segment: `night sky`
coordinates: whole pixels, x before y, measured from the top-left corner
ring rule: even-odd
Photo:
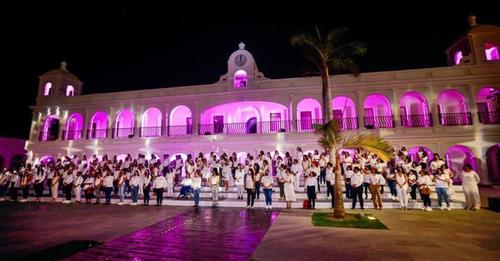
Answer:
[[[91,4],[87,0],[78,5],[69,6],[67,1],[50,5],[43,0],[43,4],[24,3],[14,6],[3,4],[0,19],[2,30],[2,91],[6,94],[0,104],[3,121],[0,130],[0,136],[7,137],[27,138],[32,117],[29,106],[34,105],[38,86],[38,76],[51,69],[57,68],[62,60],[68,61],[68,69],[84,82],[83,94],[168,87],[216,82],[226,70],[228,56],[238,48],[237,44],[242,40],[255,58],[260,71],[270,78],[299,77],[311,69],[298,49],[289,44],[290,36],[296,33],[312,32],[315,24],[324,32],[337,27],[349,27],[351,32],[350,38],[365,42],[368,47],[368,54],[358,61],[362,72],[446,66],[445,49],[457,36],[468,28],[466,19],[469,14],[477,15],[479,24],[500,24],[500,1],[469,1],[467,5],[456,1],[434,1],[440,4],[423,1],[402,1],[396,2],[380,1],[368,4],[357,1],[345,1],[352,4],[342,4],[338,1],[323,1],[328,3],[305,1],[295,5],[288,1],[237,1],[214,3],[179,1],[164,1],[164,5],[150,4],[141,6],[119,3],[113,5]]]

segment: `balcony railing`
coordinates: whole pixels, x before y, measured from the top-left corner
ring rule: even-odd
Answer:
[[[367,129],[390,128],[394,128],[395,124],[394,122],[394,118],[391,114],[391,116],[364,116],[364,124]]]
[[[87,139],[102,139],[107,138],[107,134],[108,130],[107,128],[105,129],[88,129],[87,132]]]
[[[353,117],[349,118],[340,118],[338,119],[340,128],[343,130],[349,130],[358,129],[359,127],[358,121],[358,117]]]
[[[478,112],[479,122],[483,124],[500,124],[500,112],[496,111],[492,111],[494,112]]]
[[[235,123],[213,124],[200,124],[198,132],[199,135],[216,135],[220,134],[229,135],[248,134],[257,133],[268,133],[287,132],[291,131],[291,121],[272,121],[270,122],[259,122],[249,123],[245,122],[241,123]]]
[[[167,135],[170,136],[183,136],[192,135],[193,133],[193,126],[191,125],[179,125],[175,126],[168,126],[167,131]]]
[[[39,141],[51,141],[56,140],[58,139],[58,135],[56,133],[48,132],[43,132],[43,131],[39,133]]]
[[[62,136],[63,140],[78,140],[82,139],[83,134],[83,130],[64,130]]]
[[[402,115],[400,116],[401,120],[401,126],[404,127],[408,128],[419,127],[431,127],[433,126],[432,115],[430,114],[417,114],[413,115]]]
[[[140,137],[156,137],[161,136],[162,132],[162,128],[160,127],[141,127],[139,133],[140,133]]]
[[[113,131],[113,138],[132,138],[134,135],[134,128],[114,128]]]
[[[462,113],[439,113],[438,116],[440,124],[444,126],[448,126],[467,125],[472,125],[471,114],[470,112],[466,112]]]

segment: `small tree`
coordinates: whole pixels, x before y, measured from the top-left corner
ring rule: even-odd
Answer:
[[[337,120],[331,120],[323,125],[315,125],[315,132],[319,137],[318,142],[323,149],[329,152],[329,161],[335,164],[335,186],[334,217],[337,218],[343,218],[345,215],[342,185],[342,179],[339,152],[342,149],[360,149],[375,153],[380,158],[385,161],[390,160],[393,154],[393,149],[391,145],[381,137],[371,135],[345,136],[342,131]]]

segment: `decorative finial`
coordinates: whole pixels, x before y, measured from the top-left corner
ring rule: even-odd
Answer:
[[[66,61],[62,61],[60,65],[61,65],[60,68],[65,71],[67,71],[67,62]]]
[[[469,15],[468,19],[467,19],[469,24],[471,28],[478,25],[476,19],[478,18],[474,15]]]
[[[244,50],[245,48],[245,44],[242,42],[240,42],[239,45],[238,44],[240,50]]]

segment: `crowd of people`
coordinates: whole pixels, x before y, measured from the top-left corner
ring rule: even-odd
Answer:
[[[95,155],[89,158],[85,155],[61,158],[56,160],[45,160],[36,164],[28,162],[18,170],[3,170],[0,174],[0,200],[5,200],[5,196],[10,196],[10,200],[17,201],[21,190],[22,196],[20,202],[27,202],[32,188],[35,193],[35,200],[40,202],[46,190],[53,203],[57,201],[61,189],[64,195],[63,203],[82,202],[82,194],[86,203],[100,204],[104,193],[104,204],[110,204],[112,195],[118,195],[120,205],[124,204],[125,198],[129,197],[133,205],[137,205],[140,196],[144,205],[149,205],[152,194],[158,206],[162,205],[163,197],[175,199],[193,199],[195,208],[199,206],[201,189],[206,186],[211,191],[212,207],[217,208],[220,194],[229,193],[230,187],[236,187],[237,200],[243,200],[246,194],[247,208],[253,208],[255,201],[260,199],[262,190],[265,201],[265,209],[272,209],[272,192],[279,190],[280,200],[284,200],[288,209],[296,199],[296,192],[306,192],[308,198],[303,207],[315,209],[317,194],[326,189],[326,197],[334,207],[336,166],[330,161],[327,153],[321,153],[317,150],[306,155],[299,146],[294,152],[267,152],[261,151],[256,155],[247,154],[244,158],[238,157],[236,153],[217,155],[213,152],[207,157],[202,153],[195,157],[189,155],[184,159],[178,154],[173,159],[166,153],[161,160],[152,154],[148,161],[145,155],[139,154],[137,158],[127,155],[125,159],[109,158],[105,155],[100,159]],[[420,197],[421,209],[431,211],[431,186],[435,187],[438,199],[437,208],[450,210],[450,200],[454,193],[453,180],[460,180],[465,194],[465,209],[477,210],[481,207],[478,189],[479,177],[470,164],[464,164],[463,170],[455,171],[449,168],[438,154],[428,155],[422,147],[415,155],[409,155],[405,147],[395,151],[392,161],[385,162],[375,154],[360,150],[351,151],[347,150],[342,151],[340,156],[341,166],[339,170],[341,175],[346,198],[351,199],[353,210],[359,202],[359,208],[364,209],[364,200],[368,199],[369,193],[375,209],[381,210],[383,206],[382,197],[386,184],[393,201],[399,201],[402,210],[407,210],[409,202],[418,202],[417,193]],[[178,194],[174,194],[174,187],[181,185]]]

